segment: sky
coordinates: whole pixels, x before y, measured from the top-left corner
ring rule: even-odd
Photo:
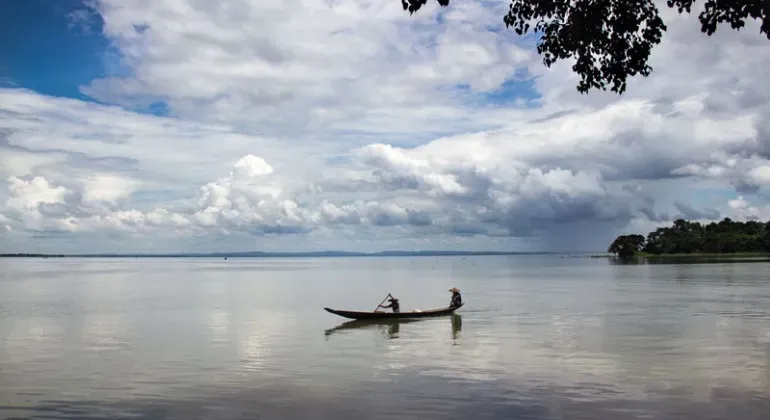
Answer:
[[[545,68],[531,36],[519,37],[503,23],[507,0],[452,1],[446,9],[431,1],[411,17],[397,0],[292,0],[274,3],[260,0],[28,0],[1,3],[0,15],[0,125],[0,252],[187,252],[353,250],[421,250],[604,251],[617,234],[646,233],[679,217],[706,223],[724,218],[770,220],[766,187],[770,182],[770,88],[764,71],[770,67],[769,42],[752,20],[740,32],[723,25],[712,37],[701,33],[697,18],[702,2],[683,15],[658,2],[668,30],[650,58],[651,76],[633,77],[625,94],[595,91],[580,95],[570,60]]]

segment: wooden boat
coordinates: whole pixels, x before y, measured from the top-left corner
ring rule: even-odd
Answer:
[[[442,316],[451,314],[464,305],[462,304],[455,307],[449,307],[437,309],[420,311],[408,311],[396,313],[381,311],[368,312],[362,311],[353,311],[337,310],[326,307],[323,309],[330,313],[347,318],[359,320],[365,319],[368,320],[405,319],[409,319],[431,317]]]

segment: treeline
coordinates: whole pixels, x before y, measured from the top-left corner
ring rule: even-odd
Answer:
[[[763,252],[770,252],[770,222],[765,223],[756,221],[737,222],[725,217],[722,221],[705,224],[679,219],[675,220],[671,227],[662,227],[648,233],[646,237],[636,234],[618,236],[609,247],[607,251],[622,257],[629,257],[639,253],[656,254],[728,253]]]
[[[64,257],[64,255],[58,254],[45,254],[25,253],[7,253],[3,254],[0,254],[0,258],[7,257],[30,257],[51,258],[60,258]]]

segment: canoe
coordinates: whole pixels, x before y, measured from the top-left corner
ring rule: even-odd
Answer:
[[[381,311],[373,312],[337,310],[326,307],[323,308],[328,312],[342,317],[359,320],[364,319],[372,320],[375,319],[409,319],[431,317],[449,315],[464,305],[462,304],[455,307],[449,307],[437,309],[420,311],[408,311],[396,313]]]

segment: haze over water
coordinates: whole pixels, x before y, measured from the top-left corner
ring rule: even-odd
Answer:
[[[616,265],[605,259],[574,259],[557,256],[493,256],[489,257],[205,259],[0,259],[0,418],[287,419],[765,419],[770,408],[770,263]],[[446,307],[452,286],[462,289],[465,305],[456,316],[398,324],[334,329],[348,320],[323,312],[323,307],[371,311],[389,292],[401,299],[402,310]]]

